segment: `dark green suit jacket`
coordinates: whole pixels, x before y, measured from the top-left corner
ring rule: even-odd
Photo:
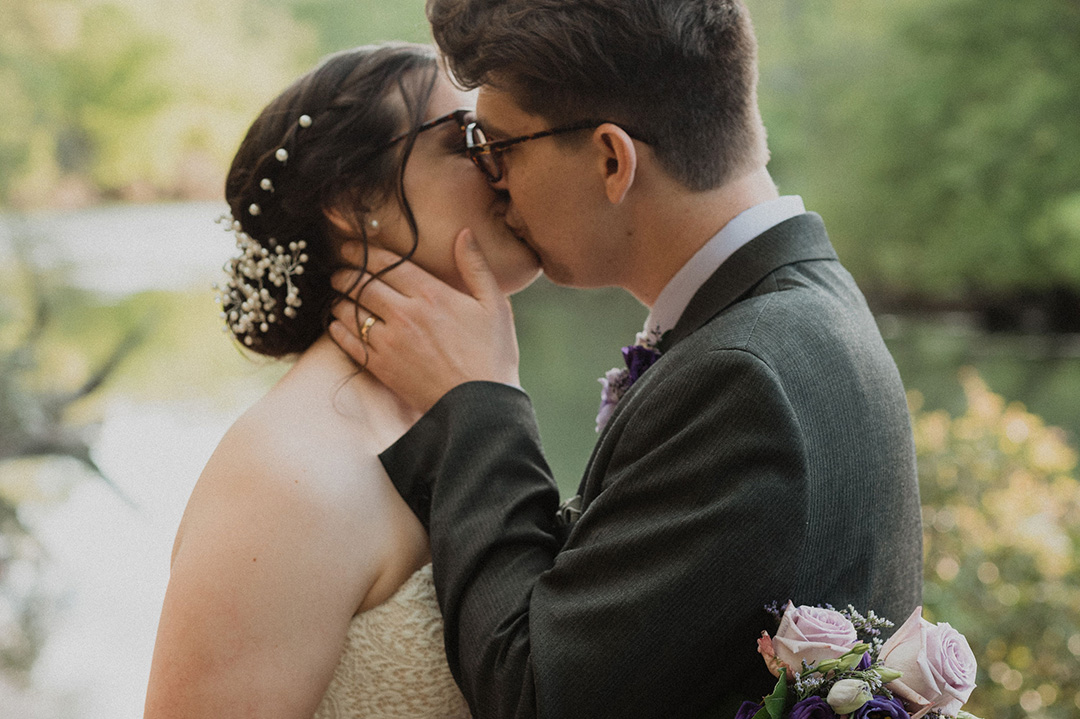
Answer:
[[[921,599],[921,528],[913,442],[902,383],[860,291],[837,260],[818,215],[806,214],[787,220],[738,250],[702,287],[662,346],[663,355],[624,396],[599,439],[581,483],[583,514],[568,530],[556,520],[558,493],[542,454],[531,405],[523,392],[495,383],[469,383],[452,390],[380,458],[399,491],[430,532],[436,587],[444,616],[449,663],[476,717],[622,718],[683,717],[732,713],[742,699],[759,699],[774,682],[756,651],[756,637],[776,626],[762,607],[771,602],[848,604],[902,622]]]

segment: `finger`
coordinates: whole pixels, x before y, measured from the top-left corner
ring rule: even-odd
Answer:
[[[380,271],[403,261],[401,256],[382,248],[369,245],[359,241],[351,241],[343,244],[341,250],[342,259],[355,267],[367,269],[372,272]]]
[[[359,337],[361,327],[368,317],[377,316],[363,307],[352,302],[340,302],[334,304],[331,311],[334,318],[343,325],[346,330],[350,332],[355,336]]]
[[[352,241],[341,245],[341,258],[350,264],[354,268],[361,269],[374,274],[408,264],[408,260],[400,255],[383,248],[365,244],[359,241]]]
[[[360,271],[355,269],[342,269],[334,273],[331,278],[332,287],[351,301],[355,302],[360,289],[363,285],[366,273]]]
[[[471,230],[467,228],[461,231],[456,239],[454,248],[456,261],[458,269],[467,288],[472,296],[481,301],[490,298],[499,298],[503,296],[493,272],[476,240]]]
[[[382,272],[375,271],[378,280],[392,287],[405,297],[415,297],[423,295],[436,295],[450,288],[444,282],[419,266],[409,261],[405,261],[398,265],[390,265]],[[379,264],[385,258],[379,257]]]
[[[359,289],[355,295],[357,304],[369,313],[381,318],[393,317],[409,300],[409,296],[402,293],[381,278],[372,279],[368,277],[363,280]]]
[[[329,325],[329,333],[333,341],[358,365],[362,368],[366,367],[371,357],[371,350],[341,322],[336,320]]]

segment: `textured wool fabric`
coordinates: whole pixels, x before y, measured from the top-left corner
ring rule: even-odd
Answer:
[[[494,383],[467,383],[449,393],[381,458],[396,487],[430,531],[436,585],[444,619],[449,663],[476,717],[638,717],[733,716],[741,702],[768,693],[773,682],[756,650],[756,636],[774,626],[763,606],[772,602],[850,604],[892,618],[907,616],[921,600],[921,529],[913,442],[902,384],[862,295],[838,261],[818,215],[804,214],[780,224],[737,251],[701,288],[661,347],[665,353],[622,398],[598,441],[580,486],[583,514],[568,531],[555,521],[558,495],[541,450],[532,409],[524,392]]]

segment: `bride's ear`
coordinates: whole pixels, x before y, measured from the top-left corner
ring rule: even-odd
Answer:
[[[329,223],[332,233],[340,236],[344,239],[357,239],[361,233],[358,223],[361,219],[350,209],[346,209],[340,204],[322,207],[323,214]]]

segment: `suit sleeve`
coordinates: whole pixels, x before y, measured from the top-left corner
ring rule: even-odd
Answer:
[[[754,639],[767,622],[764,604],[790,596],[804,522],[805,458],[798,427],[778,379],[765,364],[747,352],[727,350],[709,353],[677,367],[655,364],[623,401],[594,455],[592,473],[602,473],[602,488],[586,498],[586,508],[563,544],[554,518],[558,496],[539,447],[533,416],[525,395],[509,387],[474,382],[455,389],[382,458],[400,492],[429,526],[438,594],[444,614],[449,662],[477,719],[696,716],[732,693],[754,700],[764,674]]]

